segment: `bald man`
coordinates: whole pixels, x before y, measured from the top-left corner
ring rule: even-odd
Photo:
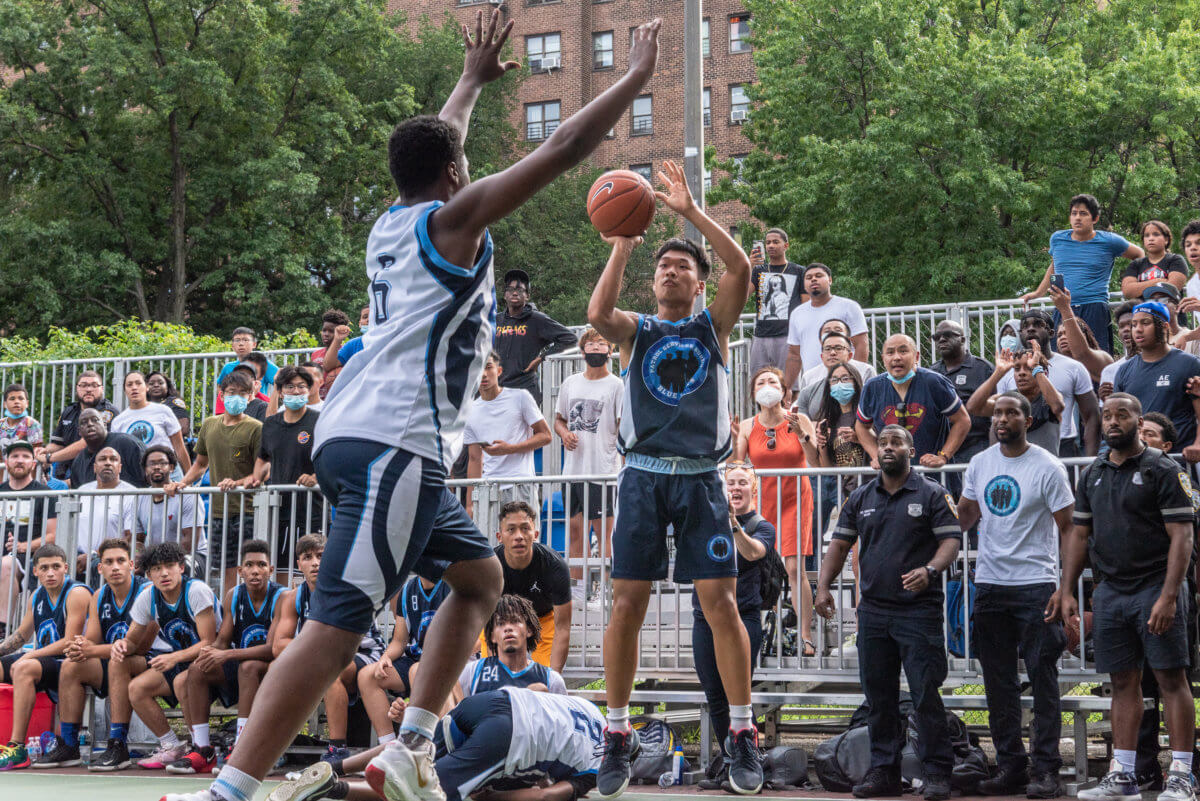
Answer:
[[[122,538],[130,542],[136,508],[136,496],[127,494],[119,495],[103,495],[89,494],[95,490],[113,490],[132,491],[134,486],[121,479],[122,465],[122,456],[114,447],[104,446],[99,449],[94,458],[95,479],[80,486],[80,509],[78,514],[76,576],[86,576],[88,568],[88,563],[97,559],[96,547],[107,538]]]
[[[877,466],[876,433],[888,425],[900,425],[910,433],[918,462],[924,467],[941,467],[953,460],[970,429],[971,421],[953,385],[944,376],[919,366],[920,354],[915,341],[907,335],[897,334],[885,340],[882,353],[883,373],[867,381],[860,396],[856,429],[859,440],[869,456],[873,466]]]

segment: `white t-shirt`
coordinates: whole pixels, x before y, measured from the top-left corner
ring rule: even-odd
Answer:
[[[146,545],[167,541],[179,542],[182,529],[193,528],[193,539],[198,553],[207,553],[207,542],[205,532],[205,511],[199,495],[179,494],[156,503],[152,495],[138,495],[133,532],[137,534],[147,533]]]
[[[822,363],[804,371],[799,381],[799,385],[802,390],[810,384],[824,382],[828,375],[828,368]],[[848,364],[857,371],[863,384],[878,373],[872,364],[851,359]]]
[[[136,506],[136,495],[87,495],[80,495],[80,508],[78,516],[76,545],[78,550],[85,553],[92,553],[100,543],[109,538],[125,538],[125,532],[133,530]],[[79,488],[81,492],[98,489],[97,481],[86,482]],[[134,491],[133,485],[120,480],[114,489]]]
[[[865,316],[859,304],[852,300],[832,294],[826,304],[814,308],[810,300],[796,307],[791,313],[789,319],[788,345],[800,345],[804,369],[821,364],[820,355],[821,350],[820,329],[827,321],[835,319],[843,320],[849,328],[852,337],[867,332],[867,326]]]
[[[1187,297],[1196,297],[1200,298],[1200,271],[1193,273],[1186,282],[1184,290]]]
[[[130,435],[141,444],[144,449],[157,445],[171,446],[170,437],[181,431],[181,426],[175,414],[164,404],[151,402],[139,410],[127,409],[114,417],[109,426],[111,431]]]
[[[1100,377],[1099,384],[1107,383],[1114,384],[1117,371],[1124,362],[1127,361],[1128,357],[1122,357],[1111,364],[1103,368]]]
[[[976,572],[976,582],[1006,585],[1057,583],[1058,530],[1052,514],[1074,503],[1074,495],[1065,469],[1058,459],[1043,448],[1030,444],[1027,451],[1017,458],[1006,457],[997,443],[972,458],[965,473],[962,496],[978,502],[982,516],[979,526],[979,548]]]
[[[568,377],[561,386],[555,412],[566,421],[568,429],[578,437],[577,447],[573,451],[564,449],[565,454],[563,475],[608,475],[618,472],[620,464],[617,442],[618,423],[622,404],[624,387],[621,379],[611,373],[600,379],[590,380],[581,372]]]
[[[464,446],[475,444],[489,444],[500,439],[513,445],[531,438],[533,425],[544,420],[531,394],[523,389],[507,388],[501,390],[495,398],[489,401],[480,397],[474,403],[467,416],[463,442]],[[535,475],[534,451],[500,456],[491,456],[484,451],[482,465],[482,476],[486,478],[527,478]]]
[[[188,583],[187,590],[188,594],[187,603],[193,617],[207,609],[215,607],[215,596],[213,591],[204,581],[194,580]],[[136,598],[130,612],[130,618],[132,622],[144,626],[152,622],[151,609],[152,584],[147,583]],[[219,625],[221,617],[219,607],[215,612]]]
[[[1080,362],[1056,352],[1050,355],[1049,379],[1062,397],[1064,405],[1061,415],[1060,438],[1065,439],[1074,438],[1077,434],[1077,427],[1075,418],[1076,404],[1075,396],[1094,391],[1090,375],[1087,370]],[[1016,390],[1015,374],[1011,371],[998,381],[996,394]]]

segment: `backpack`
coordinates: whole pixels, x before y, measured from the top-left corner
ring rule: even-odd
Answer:
[[[672,761],[673,754],[677,747],[682,747],[682,739],[679,733],[669,724],[658,718],[647,716],[636,716],[631,721],[631,726],[638,731],[640,742],[640,749],[630,766],[630,782],[656,784],[663,773],[671,772],[673,768]],[[684,772],[690,769],[685,761]]]
[[[773,609],[789,587],[789,582],[786,567],[777,550],[773,547],[767,547],[766,554],[760,561],[760,591],[761,609]],[[759,513],[754,513],[743,526],[744,530],[754,530],[764,519]]]
[[[950,654],[957,657],[965,657],[967,632],[971,633],[970,658],[976,658],[976,644],[973,628],[973,617],[971,613],[975,604],[976,587],[972,575],[947,580],[945,601],[946,607],[946,647]],[[964,623],[964,610],[968,616]]]
[[[764,789],[777,790],[794,790],[808,787],[808,755],[802,748],[788,746],[776,746],[766,752],[763,766],[765,778]]]

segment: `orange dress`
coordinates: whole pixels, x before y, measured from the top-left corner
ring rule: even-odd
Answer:
[[[799,523],[801,554],[807,556],[813,554],[812,531],[813,497],[809,477],[801,476],[797,493],[797,477],[762,477],[759,513],[776,527],[781,557],[797,556],[797,529]],[[761,423],[756,415],[748,438],[747,457],[756,469],[796,469],[808,467],[799,434],[788,430],[786,420],[775,428],[775,448],[769,448],[768,429]]]

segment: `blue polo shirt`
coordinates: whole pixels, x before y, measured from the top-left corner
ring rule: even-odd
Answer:
[[[1057,231],[1050,236],[1049,250],[1054,266],[1055,273],[1063,276],[1065,286],[1070,292],[1072,305],[1082,305],[1088,303],[1107,303],[1109,287],[1115,258],[1121,256],[1128,248],[1130,244],[1126,239],[1112,232],[1097,230],[1091,239],[1082,242],[1073,240],[1070,229]]]
[[[1179,453],[1194,442],[1196,435],[1196,419],[1192,396],[1186,391],[1189,378],[1200,376],[1200,359],[1176,348],[1171,348],[1163,358],[1153,362],[1146,362],[1140,354],[1126,360],[1118,369],[1113,382],[1114,391],[1128,393],[1139,399],[1144,413],[1159,412],[1170,418],[1176,429],[1177,437],[1172,453]]]
[[[918,367],[902,401],[887,373],[879,375],[867,381],[861,393],[857,414],[860,421],[872,425],[878,434],[885,425],[901,425],[909,431],[913,438],[917,456],[934,453],[941,449],[949,428],[948,417],[963,405],[954,387],[946,377],[927,369]]]
[[[943,595],[940,579],[918,594],[903,588],[901,575],[931,562],[941,540],[962,537],[957,514],[951,497],[944,487],[911,471],[905,484],[893,494],[889,494],[878,478],[855,490],[845,502],[837,518],[833,538],[859,545],[860,595],[859,610],[884,614],[919,615],[923,617],[941,617],[943,609]]]
[[[343,367],[347,364],[350,358],[364,349],[363,337],[359,336],[344,342],[339,349],[337,354],[338,360]]]

